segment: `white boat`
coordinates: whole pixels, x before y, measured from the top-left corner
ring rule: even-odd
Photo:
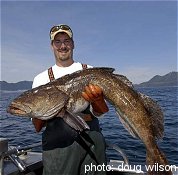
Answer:
[[[42,163],[42,153],[40,152],[32,152],[31,149],[35,147],[41,146],[41,143],[33,144],[26,147],[13,147],[13,148],[8,146],[8,140],[4,138],[0,138],[0,175],[42,175],[43,164]],[[129,164],[129,161],[126,155],[118,146],[111,144],[107,144],[107,148],[109,149],[113,149],[118,152],[118,154],[122,156],[124,160],[118,160],[112,159],[108,160],[108,162],[106,166],[107,174],[108,175],[146,175],[146,171],[143,167],[139,167],[139,168]],[[177,169],[173,169],[173,175],[178,175],[178,167],[175,168]]]

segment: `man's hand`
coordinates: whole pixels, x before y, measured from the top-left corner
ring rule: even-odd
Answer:
[[[32,118],[32,123],[34,124],[36,131],[36,132],[40,132],[42,128],[43,127],[44,127],[46,122],[43,120],[38,119],[36,118]]]
[[[99,86],[90,84],[89,85],[85,87],[85,91],[83,92],[82,93],[82,97],[89,102],[90,102],[93,108],[94,112],[95,112],[100,115],[109,111],[108,107],[105,101],[103,96],[103,92],[102,90]]]

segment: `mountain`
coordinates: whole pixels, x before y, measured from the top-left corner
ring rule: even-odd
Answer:
[[[178,72],[171,72],[163,76],[157,75],[152,78],[148,81],[146,82],[142,82],[144,83],[133,85],[136,87],[155,87],[170,86],[178,86]]]
[[[144,82],[140,84],[136,84],[133,86],[138,87],[152,87],[169,86],[178,86],[178,72],[171,72],[163,76],[157,75],[153,77],[153,78],[146,82]],[[0,81],[0,89],[3,90],[11,91],[22,90],[26,90],[31,89],[32,85],[32,81],[22,81],[15,83],[9,83],[5,81]]]
[[[22,90],[26,90],[31,89],[32,85],[32,81],[22,81],[15,83],[9,83],[5,81],[0,81],[0,89],[2,90],[13,91]]]

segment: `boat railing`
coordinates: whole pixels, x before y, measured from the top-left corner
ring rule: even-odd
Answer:
[[[23,154],[24,154],[29,150],[33,148],[41,146],[42,143],[40,142],[41,143],[32,144],[28,146],[21,147],[21,146],[16,147],[8,146],[8,139],[4,138],[0,138],[0,175],[3,175],[4,173],[4,159],[7,158],[8,158],[16,165],[20,172],[22,172],[26,170],[26,166],[24,162],[18,157]]]
[[[107,149],[111,149],[115,150],[118,154],[122,156],[123,159],[125,164],[128,165],[129,165],[129,161],[125,152],[118,146],[114,144],[112,144],[108,142],[106,142],[106,145]]]

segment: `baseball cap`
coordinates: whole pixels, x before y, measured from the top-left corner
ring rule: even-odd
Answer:
[[[53,40],[54,40],[54,39],[56,35],[57,34],[61,32],[63,32],[67,34],[70,38],[73,38],[73,33],[71,29],[68,25],[62,24],[54,26],[53,26],[50,31],[50,39]]]

